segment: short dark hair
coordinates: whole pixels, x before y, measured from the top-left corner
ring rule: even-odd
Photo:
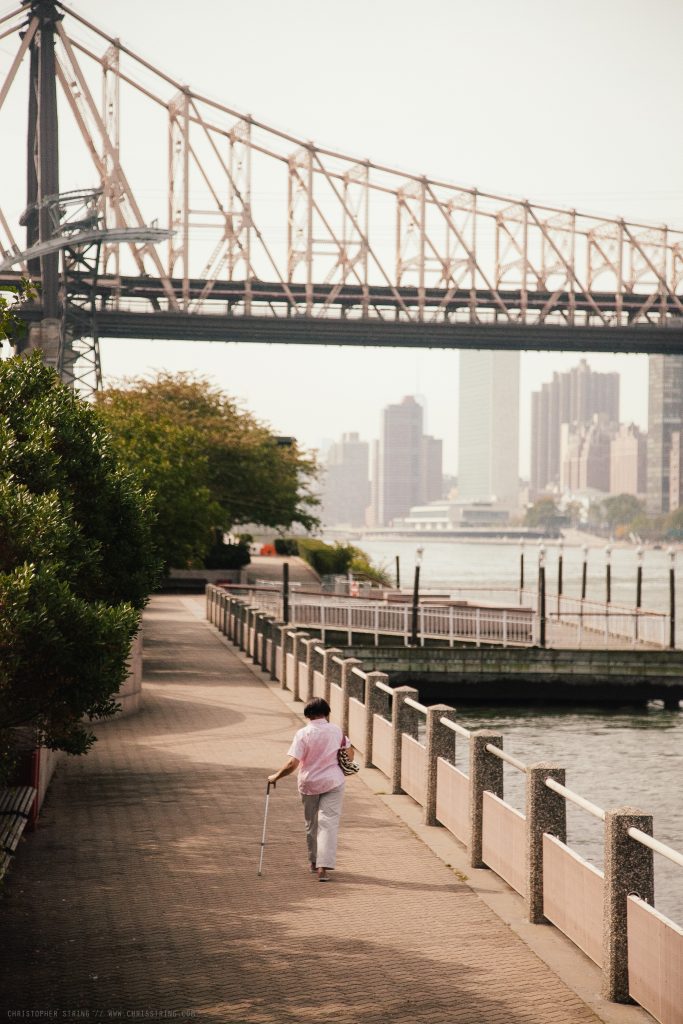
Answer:
[[[329,716],[331,711],[329,704],[323,698],[317,697],[309,701],[304,708],[304,716],[309,719],[311,719]]]

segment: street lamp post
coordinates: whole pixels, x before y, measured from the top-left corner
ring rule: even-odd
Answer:
[[[582,580],[581,589],[581,600],[584,601],[586,597],[587,583],[587,568],[588,550],[588,546],[584,544],[583,549]]]
[[[395,557],[396,573],[396,589],[400,591],[400,558],[397,554]]]
[[[557,601],[557,617],[559,622],[561,610],[561,600],[563,592],[563,540],[560,539],[559,544],[558,567],[558,578]]]
[[[416,553],[413,594],[412,609],[411,635],[410,644],[417,647],[419,643],[418,630],[419,592],[420,567],[424,549],[418,546]]]
[[[282,577],[283,621],[285,625],[289,623],[289,562],[284,562],[282,568]]]
[[[539,625],[539,640],[540,646],[544,648],[546,645],[546,601],[545,578],[545,549],[542,544],[539,548],[538,575],[538,603]]]
[[[605,547],[606,569],[606,603],[608,606],[611,602],[611,552],[612,550],[609,544]]]
[[[520,606],[523,602],[524,580],[524,543],[523,539],[520,543],[520,577],[519,588],[520,592],[519,597]]]
[[[642,604],[642,589],[643,567],[643,549],[641,545],[636,549],[637,563],[636,594],[635,635],[635,639],[638,640],[639,626],[639,615]]]
[[[670,547],[668,551],[670,560],[669,575],[670,622],[669,645],[671,649],[675,649],[675,567],[676,553],[673,547]]]

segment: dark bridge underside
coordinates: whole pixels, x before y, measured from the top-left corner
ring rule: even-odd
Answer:
[[[125,277],[119,281],[104,279],[97,283],[97,333],[103,338],[433,348],[489,348],[493,349],[683,354],[683,317],[674,296],[658,297],[650,305],[647,317],[623,326],[603,323],[595,311],[596,305],[607,318],[620,309],[622,319],[642,318],[647,295],[581,294],[509,291],[496,293],[466,290],[448,293],[440,289],[427,289],[422,299],[423,321],[417,321],[421,298],[416,288],[371,287],[366,297],[359,286],[314,285],[312,315],[305,314],[306,285],[274,282],[216,282],[203,300],[203,312],[170,311],[161,280],[153,278]],[[540,324],[509,321],[499,302],[517,319],[524,301],[528,319],[546,317]],[[204,280],[189,281],[189,303],[199,299],[207,285]],[[38,321],[43,314],[39,305],[23,310],[26,321]],[[0,273],[0,284],[17,282],[18,274]],[[172,279],[174,295],[182,295],[182,280]],[[245,314],[245,299],[251,303],[251,314]],[[364,302],[369,315],[361,316]]]

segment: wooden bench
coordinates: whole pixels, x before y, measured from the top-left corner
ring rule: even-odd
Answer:
[[[37,793],[35,787],[11,787],[0,791],[0,878],[2,878],[9,866],[11,857],[16,851],[19,841],[28,821],[29,814]]]

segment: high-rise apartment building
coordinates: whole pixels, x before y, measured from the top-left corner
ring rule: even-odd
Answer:
[[[423,439],[422,464],[422,479],[421,483],[422,501],[426,503],[442,499],[443,495],[443,440],[424,434]]]
[[[670,465],[669,478],[669,511],[672,512],[683,506],[683,448],[681,431],[673,431],[671,437]]]
[[[646,457],[647,435],[639,430],[635,424],[621,424],[611,442],[610,461],[610,493],[614,495],[625,494],[640,496],[646,493]]]
[[[387,406],[382,413],[378,458],[378,520],[381,525],[388,525],[396,518],[404,516],[412,506],[421,503],[423,434],[423,408],[412,396],[407,396],[400,403]]]
[[[610,424],[606,416],[595,415],[589,424],[580,423],[572,425],[565,423],[561,425],[561,456],[560,485],[562,490],[572,492],[599,491],[606,494],[610,492],[610,457],[612,440],[614,435],[614,425]]]
[[[343,524],[356,527],[365,525],[366,511],[370,502],[369,457],[369,444],[361,441],[357,433],[345,433],[339,442],[331,445],[327,459],[322,498],[321,516],[324,524],[328,525]]]
[[[608,422],[617,424],[619,420],[619,373],[599,373],[592,371],[584,359],[577,366],[565,373],[554,373],[552,380],[544,383],[539,391],[532,393],[531,454],[531,467],[530,490],[532,496],[536,496],[549,486],[560,484],[561,468],[561,424],[569,424],[572,428],[587,427],[595,415],[605,416]]]
[[[650,355],[649,362],[647,465],[647,511],[657,514],[666,513],[672,510],[670,486],[671,451],[673,434],[683,430],[683,356]]]
[[[460,354],[458,499],[463,502],[495,502],[504,508],[515,509],[519,503],[519,373],[520,357],[518,352],[462,350]]]
[[[386,407],[382,413],[380,438],[377,453],[377,465],[373,488],[373,512],[376,525],[389,525],[395,519],[404,517],[412,507],[441,497],[443,484],[442,461],[442,441],[423,434],[423,409],[413,396],[407,396],[400,403]]]

